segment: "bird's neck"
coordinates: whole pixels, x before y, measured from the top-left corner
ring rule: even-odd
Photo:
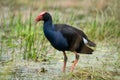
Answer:
[[[53,29],[53,27],[52,20],[47,20],[49,21],[44,21],[44,30],[49,30]]]
[[[52,20],[47,20],[49,21],[44,21],[44,25],[43,29],[46,36],[48,36],[53,35],[54,29],[54,27],[52,23]]]
[[[48,22],[44,22],[44,25],[43,30],[45,35],[50,42],[53,43],[53,41],[55,37],[56,33],[55,35],[55,30],[53,29],[55,29],[52,23],[52,21],[46,21]]]

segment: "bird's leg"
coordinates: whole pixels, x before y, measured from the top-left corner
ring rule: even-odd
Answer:
[[[64,73],[65,71],[67,61],[67,57],[65,51],[63,51],[64,59],[63,71]]]
[[[74,51],[75,56],[75,60],[71,67],[70,71],[73,72],[73,71],[75,67],[78,62],[79,58],[79,55],[75,52]]]

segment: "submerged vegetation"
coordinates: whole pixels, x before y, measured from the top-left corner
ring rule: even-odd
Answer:
[[[107,51],[110,53],[117,53],[116,55],[118,56],[117,60],[113,63],[108,65],[112,65],[116,70],[120,69],[120,39],[120,32],[119,13],[119,5],[120,1],[116,0],[108,2],[109,1],[105,0],[107,4],[103,4],[107,7],[100,8],[100,4],[97,8],[99,9],[93,9],[96,7],[90,6],[85,8],[85,6],[80,6],[86,2],[75,0],[74,4],[72,0],[70,1],[65,1],[61,0],[60,2],[54,0],[52,1],[40,0],[42,1],[34,0],[36,1],[26,0],[15,0],[14,2],[10,3],[11,0],[5,1],[1,1],[0,6],[2,6],[0,14],[0,66],[1,70],[4,66],[4,71],[0,72],[0,76],[14,74],[18,73],[14,70],[12,68],[16,67],[17,63],[17,62],[21,62],[24,60],[30,62],[28,61],[48,62],[49,65],[51,60],[55,60],[57,55],[62,55],[60,54],[55,54],[58,52],[51,47],[49,42],[45,39],[42,28],[42,23],[36,24],[35,25],[34,20],[39,12],[43,11],[44,10],[48,11],[52,14],[54,23],[66,23],[77,27],[78,28],[82,29],[88,36],[98,44],[97,47],[112,46],[113,46],[113,49]],[[67,80],[71,80],[69,79],[76,80],[114,80],[113,76],[117,76],[116,75],[120,76],[120,72],[118,71],[109,72],[98,69],[93,68],[91,69],[81,69],[75,72],[75,73],[63,75],[62,78],[58,76],[58,77],[54,79],[59,79],[63,80],[64,77]],[[95,53],[99,52],[101,54],[103,48],[99,48],[102,50],[96,51],[95,52]],[[9,7],[6,7],[7,3]],[[98,45],[102,43],[102,46]],[[92,56],[96,58],[98,57],[94,56]],[[9,68],[9,65],[13,65],[11,66]],[[114,52],[110,52],[108,51],[113,51]],[[8,66],[8,70],[6,66]],[[61,5],[58,4],[61,3]],[[94,0],[92,1],[95,2]],[[52,4],[54,3],[55,5]],[[115,51],[114,49],[115,46]],[[7,79],[9,78],[4,78]]]

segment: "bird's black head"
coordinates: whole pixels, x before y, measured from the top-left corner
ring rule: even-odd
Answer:
[[[47,12],[43,12],[39,14],[35,20],[37,22],[41,21],[42,20],[46,22],[46,21],[51,20],[52,20],[52,19],[51,15]]]

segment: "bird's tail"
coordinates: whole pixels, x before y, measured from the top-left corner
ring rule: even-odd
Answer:
[[[92,53],[94,50],[90,48],[85,45],[84,45],[81,51],[79,52],[87,54],[92,54]]]
[[[96,47],[96,44],[93,42],[89,40],[87,44],[88,44],[89,46]]]

